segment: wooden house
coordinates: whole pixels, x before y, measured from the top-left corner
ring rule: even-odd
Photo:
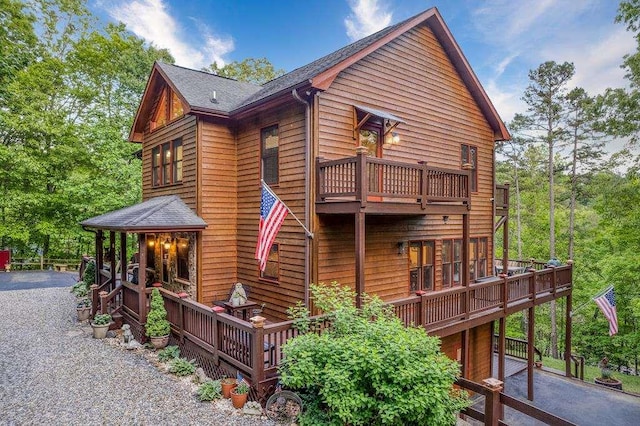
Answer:
[[[309,284],[336,281],[394,304],[404,321],[424,325],[431,333],[441,336],[443,351],[462,362],[464,376],[476,381],[491,376],[494,320],[500,322],[502,333],[499,345],[504,355],[504,318],[509,314],[561,297],[571,298],[571,266],[549,269],[535,262],[511,263],[518,275],[497,277],[494,265],[494,234],[501,225],[507,234],[508,188],[495,183],[495,141],[510,139],[509,133],[438,11],[430,9],[259,86],[161,62],[154,65],[129,137],[141,146],[143,203],[88,220],[82,225],[97,232],[98,262],[116,264],[117,233],[137,233],[140,241],[139,269],[135,278],[122,267],[121,281],[161,282],[165,288],[207,307],[227,298],[236,281],[250,288],[249,299],[265,306],[264,313],[272,322],[286,319],[286,309],[299,301],[309,304]],[[280,230],[263,272],[254,257],[258,231],[262,180],[266,182],[304,226],[290,214]],[[122,304],[141,302],[132,318],[143,324],[146,294],[126,284]],[[109,232],[112,259],[103,259],[103,232]],[[505,243],[503,264],[507,267],[508,247]]]

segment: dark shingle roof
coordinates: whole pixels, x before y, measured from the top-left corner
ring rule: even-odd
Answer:
[[[170,230],[174,231],[203,229],[207,227],[206,222],[198,216],[176,195],[171,195],[152,198],[144,202],[85,220],[80,224],[85,227],[118,231],[155,231]]]
[[[242,82],[201,71],[194,70],[174,65],[158,62],[158,66],[188,103],[192,109],[201,110],[217,111],[227,113],[240,106],[244,100],[260,90],[261,86],[246,82]],[[215,89],[217,102],[211,102],[212,93]]]

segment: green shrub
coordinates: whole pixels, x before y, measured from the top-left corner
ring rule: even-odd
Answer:
[[[172,345],[173,346],[168,346],[164,349],[158,352],[158,359],[162,362],[166,362],[180,357],[180,350],[178,346]]]
[[[245,394],[249,392],[250,388],[248,384],[243,380],[237,385],[233,391],[234,392],[237,394]]]
[[[71,293],[80,298],[86,297],[88,294],[88,289],[83,281],[79,281],[72,286]]]
[[[170,332],[170,324],[167,319],[167,312],[164,306],[164,301],[162,295],[157,288],[154,288],[152,292],[151,301],[151,306],[150,311],[147,317],[147,321],[145,325],[146,333],[147,337],[160,337],[168,335]]]
[[[306,407],[299,420],[299,424],[360,425],[455,425],[455,415],[470,403],[467,395],[453,390],[453,385],[460,366],[440,352],[438,338],[428,336],[423,328],[405,327],[389,308],[385,308],[380,300],[363,295],[363,309],[356,309],[354,302],[356,293],[333,282],[330,286],[310,286],[315,305],[329,316],[329,325],[324,331],[304,334],[288,341],[283,348],[284,358],[279,370],[282,384],[300,393]]]
[[[200,401],[212,401],[221,397],[222,393],[222,389],[220,380],[207,380],[199,386],[197,392],[197,396]]]
[[[93,324],[96,325],[106,325],[111,323],[112,318],[110,314],[96,314],[93,320]]]
[[[89,289],[91,285],[96,283],[96,265],[94,261],[89,261],[91,262],[88,262],[84,272],[82,283],[83,281],[87,290]]]
[[[184,358],[175,358],[171,363],[169,369],[170,372],[178,376],[185,376],[190,375],[194,373],[196,368],[195,364],[195,360],[188,360]]]

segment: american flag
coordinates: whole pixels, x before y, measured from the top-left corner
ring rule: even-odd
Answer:
[[[269,254],[271,247],[284,220],[288,213],[288,209],[284,203],[273,193],[266,183],[262,182],[261,211],[259,228],[257,245],[255,254],[255,258],[259,260],[261,272],[265,270]]]
[[[593,299],[609,322],[609,331],[610,337],[618,332],[618,328],[617,313],[615,299],[615,294],[613,286],[611,286],[602,294],[598,296]]]

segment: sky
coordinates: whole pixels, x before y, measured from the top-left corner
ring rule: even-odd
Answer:
[[[178,65],[198,69],[216,62],[220,65],[249,58],[267,57],[277,68],[290,71],[377,31],[433,7],[437,7],[503,120],[510,121],[515,113],[527,111],[521,97],[528,83],[528,72],[548,60],[573,62],[577,71],[570,85],[582,87],[592,95],[600,93],[608,87],[625,87],[624,71],[620,67],[624,55],[635,50],[636,42],[625,26],[614,22],[618,4],[618,0],[199,0],[92,0],[89,6],[105,21],[123,21],[133,33],[158,47],[169,49]]]

